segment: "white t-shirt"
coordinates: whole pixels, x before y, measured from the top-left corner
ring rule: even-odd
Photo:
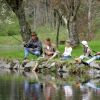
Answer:
[[[63,54],[65,56],[71,56],[72,48],[72,47],[67,48],[66,46],[65,49],[65,50]]]

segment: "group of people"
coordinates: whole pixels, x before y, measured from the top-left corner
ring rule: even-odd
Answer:
[[[60,52],[56,50],[54,45],[52,43],[50,39],[51,38],[47,38],[44,42],[44,44],[42,44],[42,43],[39,39],[36,33],[34,31],[31,36],[31,39],[27,42],[29,43],[24,43],[25,51],[25,58],[26,60],[29,54],[30,53],[37,56],[42,56],[46,58],[52,59],[58,55],[59,53],[60,55]],[[84,54],[79,57],[79,58],[81,61],[81,63],[88,64],[89,64],[93,61],[97,59],[100,59],[100,52],[98,52],[94,55],[92,55],[92,51],[89,46],[87,42],[88,41],[82,41],[81,43],[83,46],[84,50]],[[66,60],[72,57],[71,55],[72,51],[72,46],[70,41],[66,41],[68,42],[66,43],[64,53],[62,55],[61,60]],[[83,61],[84,58],[90,58],[88,61],[84,62]],[[76,60],[77,62],[77,59]]]

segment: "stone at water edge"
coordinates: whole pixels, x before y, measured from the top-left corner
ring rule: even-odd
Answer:
[[[10,67],[10,61],[8,64],[6,61],[0,60],[0,68],[5,68],[9,69]]]
[[[23,60],[21,66],[24,67],[25,67],[26,64],[30,62],[28,59],[24,59],[26,60]]]
[[[11,73],[10,69],[6,68],[4,69],[0,69],[0,75],[4,75],[9,73],[10,74]]]
[[[20,64],[19,60],[14,60],[13,63],[16,64],[12,67],[15,69],[19,69],[20,68]]]
[[[34,67],[35,65],[35,61],[31,61],[29,62],[25,65],[25,69],[27,67]]]
[[[91,62],[90,65],[90,67],[92,67],[100,69],[100,65],[94,62]]]
[[[91,69],[87,72],[91,75],[93,75],[100,74],[100,70],[95,69]]]
[[[10,69],[11,65],[10,61],[9,63],[4,66],[4,68]]]
[[[56,64],[56,62],[51,63],[48,67],[49,68],[51,68],[55,66]]]

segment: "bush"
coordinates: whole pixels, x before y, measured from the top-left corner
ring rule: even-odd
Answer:
[[[17,35],[18,34],[17,31],[13,30],[8,30],[7,34],[8,36]]]
[[[7,36],[16,35],[20,33],[19,31],[20,29],[19,25],[18,20],[14,20],[13,22],[15,22],[11,24],[5,23],[1,24],[0,27],[1,25],[0,30],[0,35],[3,36]]]

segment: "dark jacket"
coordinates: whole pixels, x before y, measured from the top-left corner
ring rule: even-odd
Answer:
[[[25,47],[29,48],[33,48],[35,50],[41,51],[42,54],[42,44],[40,40],[39,42],[39,39],[34,40],[30,39],[28,42],[28,44],[27,42]]]

